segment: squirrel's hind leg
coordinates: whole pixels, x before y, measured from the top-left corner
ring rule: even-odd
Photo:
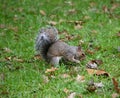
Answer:
[[[50,64],[55,65],[53,66],[58,67],[59,66],[59,62],[61,58],[62,57],[52,57],[50,61]]]

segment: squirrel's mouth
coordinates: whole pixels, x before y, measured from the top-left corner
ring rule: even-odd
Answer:
[[[80,60],[84,60],[86,56],[84,55],[86,54],[83,54],[79,57],[75,56],[75,59]]]
[[[83,53],[80,58],[80,60],[84,60],[86,57],[85,53],[84,55]]]

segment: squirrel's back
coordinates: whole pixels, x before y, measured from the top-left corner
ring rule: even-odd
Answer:
[[[47,61],[48,60],[47,55],[48,50],[51,45],[58,40],[58,30],[54,27],[50,26],[48,27],[42,28],[39,32],[39,33],[36,38],[35,47],[36,50],[42,57],[44,59]]]

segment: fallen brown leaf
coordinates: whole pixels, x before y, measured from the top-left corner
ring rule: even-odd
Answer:
[[[65,4],[72,6],[74,6],[74,3],[71,1],[65,1]]]
[[[6,60],[10,61],[11,60],[11,56],[9,57],[5,57]]]
[[[96,88],[100,88],[104,87],[103,83],[102,82],[98,83],[93,82],[95,83],[94,84]]]
[[[93,69],[97,69],[98,67],[98,65],[94,62],[92,60],[90,61],[86,64],[87,69],[88,68]]]
[[[115,93],[113,93],[112,96],[112,98],[119,98],[119,94]]]
[[[51,15],[50,16],[51,19],[55,19],[57,16],[53,14]]]
[[[93,85],[88,87],[87,86],[87,90],[90,92],[94,92],[96,89],[97,88]]]
[[[71,76],[68,74],[63,74],[62,73],[61,78],[69,78]]]
[[[18,27],[16,26],[11,26],[11,25],[7,28],[9,29],[15,31],[13,32],[18,32]]]
[[[102,82],[96,83],[95,84],[94,79],[92,79],[88,82],[87,86],[87,90],[90,92],[93,92],[99,88],[102,88],[104,86]]]
[[[92,1],[91,3],[90,1],[90,6],[92,7],[96,6],[96,3]]]
[[[76,29],[82,29],[84,27],[82,25],[78,24],[73,27]]]
[[[1,95],[8,95],[10,93],[7,91],[2,91],[0,94]]]
[[[105,13],[109,12],[109,10],[107,6],[103,6],[102,9]]]
[[[101,47],[100,46],[96,46],[94,49],[96,50],[94,51],[97,51],[101,49]]]
[[[53,67],[51,68],[46,70],[45,73],[49,73],[54,72],[59,69],[57,68]]]
[[[101,60],[92,60],[90,61],[86,64],[87,68],[93,69],[97,69],[98,65],[104,64],[103,63],[103,61]]]
[[[71,9],[67,12],[70,14],[76,14],[77,12],[77,10],[75,9]]]
[[[40,14],[44,16],[46,15],[45,11],[41,10],[40,9]]]
[[[65,92],[63,93],[69,94],[70,92],[71,91],[66,88],[65,87],[63,91]]]
[[[86,53],[93,55],[95,52],[92,50],[88,50],[90,49],[86,50]]]
[[[4,49],[3,47],[4,52],[11,53],[12,53],[12,50],[9,48],[5,47]]]
[[[87,87],[86,89],[90,92],[94,92],[96,90],[96,86],[94,84],[94,79],[92,79],[88,82]]]
[[[85,82],[85,77],[83,76],[77,75],[76,80],[78,83],[83,82]]]
[[[120,37],[120,30],[117,34],[118,37]]]
[[[41,61],[42,57],[38,54],[34,56],[34,59],[40,59]]]
[[[44,83],[48,83],[49,81],[49,80],[48,76],[43,75],[43,81]]]
[[[54,21],[49,21],[48,24],[54,26],[58,23]]]
[[[69,23],[74,23],[76,26],[77,24],[81,25],[85,22],[84,21],[78,20],[74,21],[65,21]]]
[[[74,92],[70,94],[67,98],[75,98],[76,94],[75,92]]]
[[[112,13],[113,11],[114,10],[120,6],[120,4],[118,3],[113,3],[111,9],[110,9]]]
[[[113,83],[114,87],[114,88],[116,91],[116,92],[120,94],[120,89],[118,83],[115,79],[116,78],[112,78]]]
[[[19,12],[23,12],[24,9],[21,7],[19,8],[18,9]]]
[[[101,60],[92,60],[92,62],[94,62],[99,65],[103,64],[103,61]]]
[[[89,16],[84,16],[84,19],[87,20],[91,19],[91,17]]]
[[[93,75],[94,74],[98,76],[102,75],[105,76],[109,76],[109,74],[103,70],[101,70],[89,69],[87,67],[86,71],[87,69],[88,74]]]
[[[20,58],[14,57],[13,59],[14,61],[23,63],[24,61],[24,60]]]
[[[75,38],[74,37],[70,35],[66,35],[65,37],[67,40],[71,40]]]
[[[5,80],[5,74],[4,73],[0,73],[0,80],[3,80],[1,81]]]

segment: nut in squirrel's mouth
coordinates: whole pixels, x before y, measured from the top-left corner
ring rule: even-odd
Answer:
[[[86,56],[84,55],[86,54],[82,54],[80,57],[76,57],[75,55],[75,59],[80,60],[84,60]]]

